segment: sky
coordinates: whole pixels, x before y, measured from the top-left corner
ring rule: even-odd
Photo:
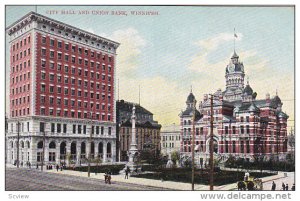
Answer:
[[[225,69],[233,53],[234,45],[234,27],[238,36],[235,43],[235,49],[244,65],[246,75],[253,90],[258,94],[257,99],[264,99],[267,92],[273,97],[277,92],[283,103],[283,111],[289,115],[288,128],[294,127],[294,103],[295,97],[294,90],[294,7],[258,7],[164,6],[37,6],[37,12],[41,14],[121,43],[117,51],[116,79],[119,79],[119,99],[139,103],[139,85],[140,87],[140,104],[154,114],[154,118],[164,126],[172,124],[179,124],[179,113],[186,108],[185,101],[192,88],[198,102],[203,101],[203,94],[212,93],[219,89],[225,90]],[[29,12],[35,10],[35,6],[6,6],[6,27]],[[130,11],[153,11],[159,14],[150,16],[132,15]],[[112,11],[125,11],[127,15],[111,15]],[[104,11],[108,11],[110,15],[95,15]],[[50,14],[50,11],[57,11],[57,14]],[[69,11],[69,14],[63,14],[62,11]],[[7,73],[10,65],[6,65]],[[7,103],[9,97],[7,92]],[[8,37],[6,42],[8,47]]]

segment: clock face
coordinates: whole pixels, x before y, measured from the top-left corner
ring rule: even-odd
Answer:
[[[230,63],[228,69],[229,71],[230,72],[234,72],[235,66],[235,65],[231,63],[231,65]]]

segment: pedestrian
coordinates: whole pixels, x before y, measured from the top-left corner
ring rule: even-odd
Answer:
[[[127,167],[125,171],[125,179],[128,179],[129,168]]]
[[[282,189],[284,192],[285,188],[285,185],[282,181]]]
[[[285,189],[287,192],[288,190],[288,184],[286,184]]]
[[[46,167],[47,171],[49,168],[49,166],[47,164]]]
[[[58,173],[59,167],[58,163],[56,166],[57,171]]]
[[[109,170],[108,174],[108,178],[106,179],[108,179],[108,183],[111,184],[111,172]]]
[[[37,162],[36,167],[37,170],[39,167]]]
[[[63,170],[63,166],[61,164],[60,168],[61,172]]]
[[[293,184],[293,186],[291,188],[292,191],[295,191],[295,184]]]
[[[276,185],[274,181],[272,183],[272,189],[270,190],[275,191],[276,189]]]
[[[104,175],[105,181],[106,185],[107,184],[108,178],[107,170]]]
[[[29,167],[31,170],[31,163],[29,161]]]

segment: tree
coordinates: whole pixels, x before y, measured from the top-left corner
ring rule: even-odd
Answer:
[[[229,156],[225,163],[225,167],[230,167],[230,168],[235,166],[236,164],[236,159],[231,155],[229,155]]]
[[[171,159],[174,164],[176,164],[176,162],[180,160],[180,153],[177,151],[173,151],[171,154]]]

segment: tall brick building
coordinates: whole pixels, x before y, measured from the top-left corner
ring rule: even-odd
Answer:
[[[213,129],[214,151],[215,157],[220,159],[225,160],[231,155],[235,157],[243,158],[252,161],[258,157],[262,157],[267,160],[272,157],[275,159],[284,160],[287,152],[287,123],[288,115],[282,111],[282,103],[277,93],[272,99],[267,92],[265,99],[256,100],[257,93],[253,91],[248,80],[246,86],[244,83],[245,72],[243,63],[239,61],[239,56],[234,52],[230,62],[225,69],[226,87],[224,91],[220,89],[213,94],[213,111],[214,125]],[[210,96],[205,93],[203,101],[199,102],[199,107],[195,111],[195,140],[196,160],[199,164],[201,160],[208,162],[209,154],[210,125],[211,111]],[[181,147],[182,157],[188,158],[191,157],[191,147],[193,127],[192,125],[193,121],[193,105],[195,97],[191,91],[186,102],[186,109],[180,114],[181,134]]]
[[[45,146],[44,163],[59,163],[66,160],[66,156],[70,155],[73,162],[77,164],[84,163],[91,149],[92,158],[98,155],[104,162],[115,161],[116,149],[116,132],[115,127],[116,123],[115,108],[115,67],[116,53],[119,43],[110,40],[64,23],[47,17],[34,12],[30,12],[7,28],[9,42],[10,66],[10,108],[8,121],[7,144],[7,157],[9,163],[13,163],[17,158],[17,138],[19,130],[19,160],[24,163],[28,161],[34,164],[42,162],[43,146]],[[93,139],[91,144],[87,139],[92,131]]]

